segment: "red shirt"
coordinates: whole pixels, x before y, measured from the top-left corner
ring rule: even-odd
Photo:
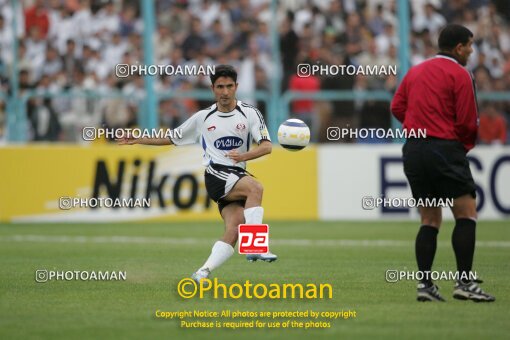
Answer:
[[[290,78],[289,85],[289,89],[299,91],[313,92],[317,92],[320,88],[320,83],[319,79],[315,76],[311,75],[306,77],[301,77],[294,75]],[[309,99],[302,99],[293,101],[292,110],[294,114],[305,113],[309,113],[313,112],[313,101]]]
[[[25,26],[26,34],[28,35],[30,31],[30,28],[34,26],[38,26],[40,30],[42,38],[46,38],[48,33],[50,24],[49,19],[47,12],[44,8],[37,8],[35,5],[25,10]]]
[[[480,118],[479,137],[479,141],[486,143],[490,143],[498,141],[505,145],[506,140],[506,121],[502,116],[498,116],[494,117],[482,114]]]
[[[471,74],[454,59],[446,55],[438,54],[437,56],[411,68],[402,81],[391,103],[391,110],[393,114],[403,125],[403,129],[426,129],[426,137],[434,137],[442,139],[460,141],[467,151],[473,148],[477,137],[478,123],[478,116],[475,85]]]

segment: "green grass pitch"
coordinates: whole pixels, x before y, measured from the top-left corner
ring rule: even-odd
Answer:
[[[510,304],[510,227],[507,222],[480,222],[477,231],[478,245],[475,257],[475,269],[485,282],[482,287],[497,298],[496,303],[486,304],[455,300],[451,297],[453,281],[438,281],[446,303],[420,303],[415,300],[416,283],[412,281],[385,282],[385,271],[389,269],[415,270],[414,243],[418,222],[277,222],[270,223],[271,250],[280,256],[276,263],[248,263],[242,255],[235,254],[226,264],[213,273],[222,283],[231,284],[249,280],[253,283],[330,283],[333,287],[333,298],[320,300],[262,300],[197,298],[186,300],[177,295],[176,286],[180,279],[190,275],[208,256],[212,243],[221,235],[223,228],[220,223],[48,224],[0,224],[0,339],[134,338],[207,339],[317,339],[364,338],[507,339],[510,331],[508,316]],[[303,310],[326,311],[356,310],[357,318],[332,320],[330,329],[181,329],[179,321],[158,319],[154,314],[157,309],[164,311],[204,310],[215,311],[290,311]],[[63,270],[127,271],[127,281],[54,281],[43,283],[35,283],[35,269]],[[455,262],[450,240],[453,222],[445,222],[440,234],[434,270],[455,270]],[[251,319],[238,319],[234,321],[251,321]]]

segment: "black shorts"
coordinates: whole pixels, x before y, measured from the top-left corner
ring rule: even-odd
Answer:
[[[476,187],[470,169],[465,150],[461,142],[433,138],[417,139],[408,139],[403,148],[403,155],[404,171],[411,187],[412,192],[414,199],[436,198],[441,199],[451,198],[455,199],[466,194],[471,194],[475,199],[476,195]]]
[[[207,167],[204,174],[205,178],[205,184],[208,196],[217,203],[220,213],[225,206],[229,204],[236,203],[242,205],[244,208],[245,200],[231,201],[226,201],[224,198],[232,189],[237,182],[242,178],[250,175],[247,171],[239,167],[233,166],[228,166],[216,164],[212,164]]]

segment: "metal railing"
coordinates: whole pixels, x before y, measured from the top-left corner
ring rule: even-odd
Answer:
[[[271,137],[275,139],[279,124],[291,116],[290,104],[295,100],[307,99],[319,101],[364,101],[373,100],[390,102],[392,98],[392,93],[383,90],[375,91],[360,91],[344,90],[338,91],[327,90],[318,92],[285,91],[277,101],[278,110],[272,112],[270,105],[271,101],[270,94],[265,91],[256,91],[252,93],[238,93],[238,99],[248,98],[264,102],[268,109],[266,118]],[[120,91],[110,91],[106,93],[90,90],[73,91],[53,93],[49,92],[41,92],[37,90],[30,90],[23,93],[18,100],[13,101],[5,92],[0,92],[0,100],[7,102],[7,129],[9,142],[27,142],[28,121],[27,112],[28,101],[32,98],[63,98],[68,99],[83,98],[95,100],[119,98],[133,101],[132,97]],[[168,91],[156,93],[158,102],[162,100],[189,98],[197,100],[214,100],[213,92],[205,90],[177,91]],[[510,91],[503,92],[478,92],[478,101],[500,102],[505,101],[510,101]],[[140,109],[137,116],[138,126],[151,128],[144,119],[143,109]],[[138,108],[143,107],[143,98],[138,100]],[[395,121],[392,127],[397,128],[399,123]]]
[[[28,90],[23,93],[18,100],[14,100],[10,97],[3,93],[0,93],[0,100],[4,100],[7,104],[7,141],[12,142],[27,142],[29,125],[27,110],[29,100],[36,98],[56,98],[71,99],[82,98],[94,100],[111,99],[123,99],[137,102],[138,108],[143,107],[145,98],[141,98],[137,100],[122,92],[117,90],[113,90],[106,93],[93,90],[87,90],[56,92],[46,92],[38,90]],[[214,101],[214,94],[209,90],[194,90],[190,91],[168,91],[156,93],[157,102],[168,99],[175,99],[190,98],[198,100],[209,100]],[[246,98],[263,101],[268,108],[269,106],[269,94],[264,91],[256,91],[252,93],[239,93],[237,98]],[[143,109],[139,109],[137,116],[138,126],[146,128],[153,128],[157,126],[150,126],[146,118]],[[278,129],[274,122],[269,125],[270,129]]]

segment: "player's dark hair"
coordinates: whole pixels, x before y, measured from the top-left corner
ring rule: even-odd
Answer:
[[[235,69],[230,65],[219,65],[215,66],[215,73],[210,75],[210,79],[213,86],[214,85],[216,80],[221,77],[226,77],[231,78],[236,84],[237,80],[237,73]]]
[[[438,40],[438,46],[441,51],[450,51],[456,47],[460,43],[464,46],[474,34],[467,28],[461,25],[455,24],[449,24],[441,30]]]

